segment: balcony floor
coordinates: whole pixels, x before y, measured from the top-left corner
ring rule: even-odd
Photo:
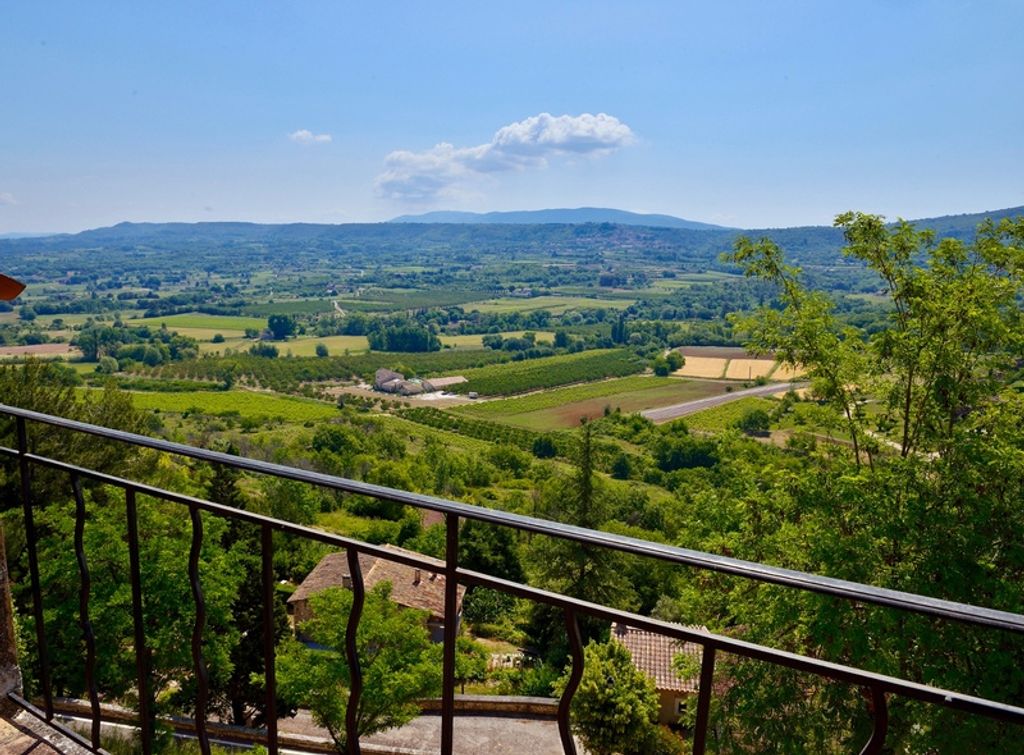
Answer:
[[[520,755],[525,752],[534,755],[562,755],[562,750],[556,721],[548,719],[536,719],[507,716],[458,715],[454,723],[454,752],[458,755],[477,755],[482,752],[491,755]],[[362,742],[386,748],[400,748],[403,752],[418,753],[437,753],[440,745],[441,719],[440,715],[424,715],[416,718],[407,725],[368,737]],[[296,717],[279,720],[279,731],[313,737],[327,737],[326,731],[315,726],[307,713],[301,710]],[[577,743],[579,753],[584,751]]]
[[[86,750],[32,715],[20,710],[4,710],[0,718],[0,752],[4,755],[89,755]]]

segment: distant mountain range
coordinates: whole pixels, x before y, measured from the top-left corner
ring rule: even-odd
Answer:
[[[267,265],[303,257],[320,262],[345,258],[379,262],[404,258],[473,260],[489,254],[506,258],[517,255],[589,259],[604,253],[628,255],[693,268],[723,268],[719,255],[731,249],[738,235],[770,238],[782,247],[788,260],[798,265],[825,267],[850,264],[841,253],[845,241],[841,228],[818,226],[740,230],[700,224],[688,228],[637,224],[664,217],[596,209],[552,210],[518,213],[458,214],[475,220],[432,222],[451,214],[433,212],[414,221],[352,224],[267,224],[232,222],[170,223],[124,223],[77,233],[0,240],[0,259],[9,274],[24,269],[37,269],[42,258],[49,259],[55,270],[81,268],[87,263],[110,266],[122,254],[174,256],[204,255],[208,258],[247,259]],[[931,228],[938,236],[972,240],[982,220],[1024,215],[1024,206],[978,213],[913,220],[917,228]],[[495,223],[494,216],[514,218]],[[626,216],[631,222],[611,221]]]
[[[689,220],[662,214],[644,214],[609,208],[582,207],[573,209],[566,208],[478,213],[454,211],[435,211],[417,215],[404,215],[391,219],[391,223],[498,224],[566,224],[607,223],[651,227],[680,228],[694,230],[735,230],[728,227]]]

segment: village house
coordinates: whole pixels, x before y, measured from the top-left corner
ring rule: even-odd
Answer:
[[[436,565],[436,571],[417,568],[361,553],[358,558],[366,591],[384,582],[391,583],[391,600],[400,606],[426,611],[428,615],[426,624],[433,642],[442,642],[444,630],[444,597],[445,589],[444,562],[388,544],[387,549],[430,561]],[[351,589],[352,581],[346,551],[329,553],[318,563],[288,599],[288,610],[297,626],[313,616],[309,601],[312,596],[329,588],[340,587]],[[460,584],[457,589],[456,610],[456,625],[460,624],[465,587]]]
[[[658,722],[667,725],[677,724],[688,698],[699,691],[699,667],[703,651],[699,644],[683,642],[670,637],[642,630],[619,623],[612,623],[611,637],[622,643],[631,654],[634,666],[654,681],[659,703]],[[680,678],[673,666],[674,657],[682,653],[694,661],[697,672],[687,678]],[[706,627],[686,627],[698,631],[705,631]]]

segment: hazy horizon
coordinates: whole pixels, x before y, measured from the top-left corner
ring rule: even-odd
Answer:
[[[916,219],[1023,205],[1024,102],[1011,95],[1024,73],[1024,55],[1016,37],[1024,18],[1020,3],[878,2],[851,6],[827,4],[771,6],[750,2],[710,7],[658,3],[524,4],[512,18],[498,8],[451,4],[447,13],[410,4],[354,9],[324,2],[253,7],[236,3],[128,7],[102,11],[68,2],[9,8],[0,35],[0,64],[9,74],[0,83],[0,234],[72,232],[126,222],[374,222],[436,210],[483,212],[564,207],[606,207],[742,228],[824,225],[848,208]]]

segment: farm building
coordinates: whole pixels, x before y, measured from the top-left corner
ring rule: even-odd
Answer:
[[[441,573],[445,567],[442,561],[429,559],[437,565],[437,571],[428,571],[360,553],[359,560],[364,586],[368,590],[383,582],[391,583],[391,600],[401,606],[428,612],[427,625],[433,641],[440,642],[443,638],[445,577]],[[351,576],[345,550],[325,555],[288,599],[288,609],[297,625],[312,617],[309,600],[312,596],[329,588],[338,587],[351,588]],[[457,624],[461,619],[462,603],[466,588],[460,585],[457,589],[456,618]],[[387,544],[387,549],[424,559],[428,557]]]
[[[429,382],[416,378],[406,380],[403,374],[384,368],[376,370],[374,381],[374,388],[379,391],[407,396],[435,391],[434,386]]]
[[[684,654],[694,660],[699,668],[702,653],[700,644],[682,642],[666,636],[642,630],[619,623],[612,623],[611,637],[622,643],[631,654],[634,666],[654,681],[659,700],[658,721],[663,724],[677,724],[688,697],[697,693],[699,685],[699,671],[689,678],[679,678],[673,667],[673,659],[680,654]],[[704,631],[706,627],[687,627],[695,630]]]

